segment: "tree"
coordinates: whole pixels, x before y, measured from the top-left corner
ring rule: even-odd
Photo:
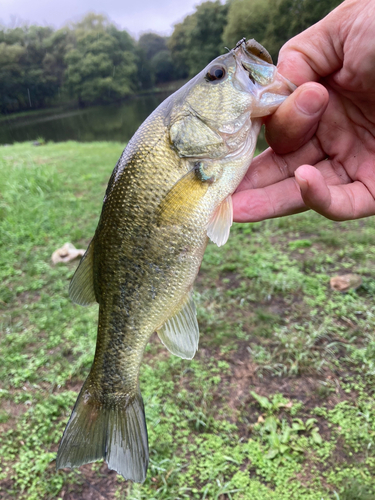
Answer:
[[[283,44],[288,40],[317,22],[330,12],[334,8],[341,3],[341,0],[234,0],[229,3],[228,21],[223,37],[225,43],[232,47],[241,37],[254,38],[268,50],[276,62],[278,53]]]
[[[192,76],[200,71],[214,58],[223,53],[224,47],[222,40],[222,36],[227,20],[228,4],[222,5],[218,0],[213,2],[209,1],[203,3],[197,6],[195,13],[185,18],[182,23],[177,24],[171,37],[168,44],[172,54],[172,60],[180,77]]]
[[[144,33],[139,39],[138,45],[144,52],[147,58],[147,59],[151,60],[158,52],[167,50],[167,38],[159,35],[155,33]]]
[[[25,93],[24,76],[24,70],[21,64],[21,59],[25,52],[24,47],[17,43],[11,45],[1,41],[0,46],[0,109],[2,113],[16,110],[25,106],[28,97]]]
[[[23,58],[23,65],[25,69],[25,82],[32,106],[37,107],[43,106],[47,100],[52,98],[56,95],[59,83],[57,75],[54,74],[54,68],[47,69],[48,63],[47,50],[46,43],[53,33],[52,28],[35,26],[30,26],[25,32],[24,44],[26,49]]]
[[[169,50],[159,51],[152,59],[151,62],[152,67],[155,77],[157,83],[163,82],[167,82],[173,80],[175,74],[171,54]]]
[[[342,0],[269,0],[270,4],[270,11],[272,14],[265,37],[265,42],[268,46],[270,51],[276,59],[280,49],[285,42],[296,35],[319,21],[342,2]]]
[[[142,35],[139,40],[137,46],[137,51],[138,81],[140,85],[140,88],[145,89],[151,88],[156,82],[167,81],[173,78],[173,64],[171,64],[171,57],[170,52],[167,46],[167,38],[151,32]],[[155,67],[157,72],[157,76],[155,73]],[[156,63],[152,62],[156,59]],[[158,56],[160,52],[162,55]]]
[[[81,104],[91,103],[99,101],[108,101],[124,97],[133,93],[136,87],[136,58],[134,54],[134,44],[129,34],[125,31],[119,31],[103,15],[89,14],[79,23],[73,26],[74,41],[71,48],[66,52],[65,61],[67,67],[65,74],[65,82],[72,96],[76,97]]]
[[[68,49],[72,47],[73,41],[72,34],[68,27],[65,27],[52,33],[45,41],[46,53],[43,60],[43,67],[45,72],[54,82],[57,91],[61,96],[61,90],[64,90],[64,74],[66,69],[65,56]]]
[[[229,4],[228,21],[223,34],[223,42],[230,48],[234,47],[238,41],[244,37],[248,39],[254,38],[263,45],[265,45],[266,35],[268,27],[271,21],[270,0],[234,0]],[[269,50],[268,46],[265,47]]]
[[[12,29],[3,28],[0,32],[0,98],[2,112],[21,110],[26,108],[43,106],[48,100],[56,95],[60,83],[63,69],[60,69],[60,81],[56,73],[56,69],[49,64],[47,41],[53,34],[53,30],[47,27],[29,26],[25,26]]]
[[[150,59],[147,58],[146,54],[143,49],[141,49],[137,44],[135,55],[136,53],[137,75],[136,81],[137,79],[138,88],[142,90],[149,89],[153,87],[155,82],[155,77],[153,69],[151,63]]]

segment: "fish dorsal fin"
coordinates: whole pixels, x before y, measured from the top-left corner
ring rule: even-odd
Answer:
[[[230,194],[220,205],[216,211],[211,219],[207,230],[207,234],[211,241],[215,243],[220,247],[226,243],[229,237],[230,232],[230,228],[233,222],[233,212],[232,197]]]
[[[163,325],[157,332],[161,341],[171,353],[184,359],[192,359],[194,356],[198,348],[199,336],[199,329],[196,316],[196,310],[194,302],[190,293],[189,292],[187,299],[183,304]]]
[[[94,242],[92,241],[87,249],[78,266],[72,279],[69,288],[69,295],[72,301],[80,305],[86,306],[96,302],[94,287],[93,270]]]

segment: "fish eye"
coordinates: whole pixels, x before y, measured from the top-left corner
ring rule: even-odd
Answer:
[[[206,81],[213,81],[222,80],[226,75],[226,68],[220,65],[213,65],[208,71],[205,77]]]

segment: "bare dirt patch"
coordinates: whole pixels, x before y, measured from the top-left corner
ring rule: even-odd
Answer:
[[[119,485],[117,472],[108,469],[107,465],[104,462],[99,469],[88,464],[80,467],[80,475],[77,474],[77,481],[73,483],[67,483],[61,491],[60,496],[63,500],[94,500],[113,499],[116,491]],[[71,469],[63,469],[62,472],[67,472]]]

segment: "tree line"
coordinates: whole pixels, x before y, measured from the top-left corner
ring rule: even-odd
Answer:
[[[0,26],[0,112],[4,113],[44,107],[74,99],[81,105],[118,100],[143,90],[151,89],[161,83],[193,76],[214,58],[224,52],[226,47],[232,48],[242,37],[254,38],[266,47],[276,62],[279,49],[290,38],[317,22],[339,4],[341,0],[227,0],[224,4],[218,0],[204,2],[196,7],[195,12],[176,25],[170,38],[153,33],[143,34],[137,42],[124,30],[120,30],[104,16],[90,13],[79,22],[57,29],[33,25],[11,28]]]

